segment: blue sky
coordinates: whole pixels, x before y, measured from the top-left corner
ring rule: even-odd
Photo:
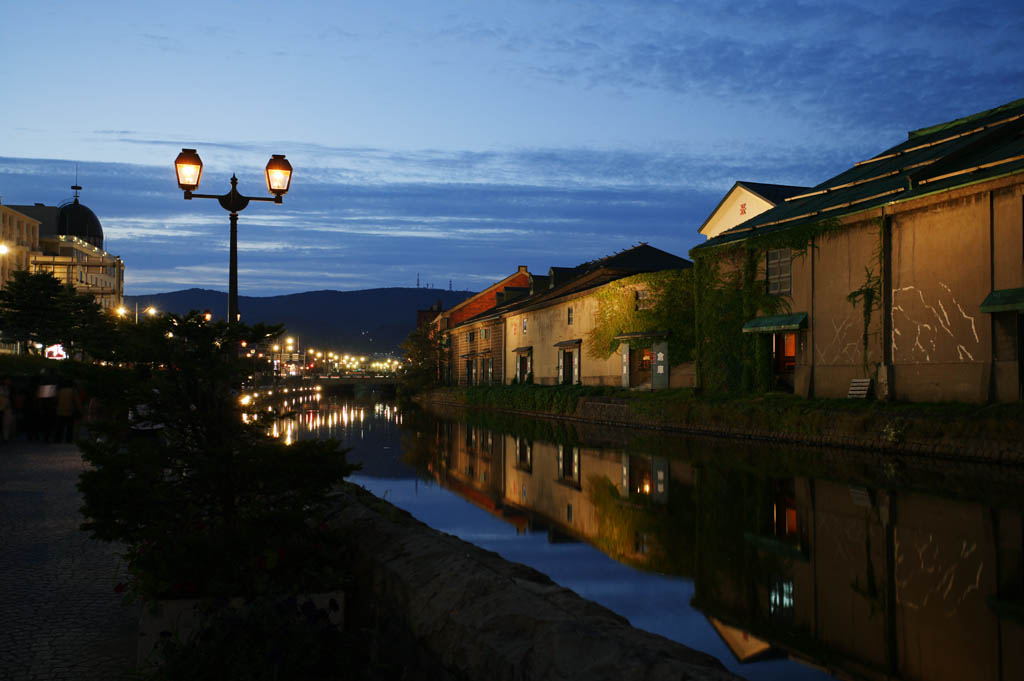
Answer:
[[[0,64],[0,196],[4,203],[59,203],[69,198],[77,167],[83,202],[99,214],[110,251],[124,257],[129,295],[197,286],[226,290],[228,216],[214,201],[183,201],[170,164],[182,146],[197,147],[205,162],[201,193],[224,193],[234,171],[245,194],[266,195],[261,172],[271,153],[286,153],[296,172],[284,205],[252,204],[240,216],[240,290],[243,295],[268,295],[326,288],[343,290],[422,283],[477,290],[523,264],[540,273],[605,255],[643,241],[683,256],[698,241],[697,228],[735,180],[812,185],[901,140],[908,131],[1024,97],[1024,12],[1014,3],[988,3],[981,12],[965,2],[725,3],[698,0],[566,1],[302,2],[93,2],[2,3],[4,59]]]

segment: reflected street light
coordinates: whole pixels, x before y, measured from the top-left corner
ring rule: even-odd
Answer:
[[[175,161],[176,174],[179,187],[183,190],[185,199],[200,198],[217,199],[222,207],[230,212],[230,246],[228,323],[232,324],[239,321],[237,271],[237,213],[244,209],[250,201],[269,201],[280,204],[290,187],[292,168],[284,155],[274,154],[266,165],[265,172],[267,187],[273,198],[244,196],[237,191],[237,177],[233,174],[231,178],[231,189],[226,195],[214,195],[193,193],[198,189],[202,173],[203,164],[195,149],[183,148]]]

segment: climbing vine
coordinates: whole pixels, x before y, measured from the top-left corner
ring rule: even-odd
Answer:
[[[624,333],[646,332],[667,332],[668,352],[673,365],[693,359],[693,338],[694,306],[692,269],[638,274],[611,282],[595,294],[598,303],[594,327],[588,336],[588,354],[595,359],[604,359],[618,350],[620,342],[615,337]],[[641,306],[636,295],[638,290],[648,292]],[[650,341],[639,337],[638,342]]]
[[[737,394],[766,391],[771,388],[770,336],[763,334],[744,334],[741,327],[759,314],[770,315],[789,310],[789,297],[769,295],[764,280],[764,265],[768,249],[790,248],[794,259],[803,257],[819,240],[836,234],[840,228],[838,220],[830,219],[754,235],[744,240],[713,247],[690,251],[694,260],[695,352],[697,358],[698,384],[704,392],[711,394]]]
[[[869,347],[871,338],[877,335],[879,331],[871,332],[871,323],[874,312],[881,309],[883,291],[882,286],[881,273],[886,255],[884,251],[883,226],[878,221],[877,244],[874,255],[876,267],[865,266],[865,279],[864,284],[847,295],[847,300],[855,309],[861,304],[863,320],[862,339],[862,368],[865,378],[870,373],[869,360]]]

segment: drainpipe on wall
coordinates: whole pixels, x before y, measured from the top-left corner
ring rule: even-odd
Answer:
[[[877,380],[877,394],[879,398],[891,401],[895,399],[896,393],[893,364],[893,334],[892,311],[893,288],[892,273],[892,217],[886,214],[886,205],[881,208],[881,232],[882,245],[881,260],[882,316],[882,363]]]

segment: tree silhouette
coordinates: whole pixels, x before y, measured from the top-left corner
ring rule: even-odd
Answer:
[[[0,293],[0,332],[8,341],[25,342],[30,351],[37,344],[47,347],[60,343],[70,355],[80,351],[103,355],[109,347],[113,324],[90,294],[77,292],[70,284],[65,285],[50,272],[35,273],[24,270],[12,272],[12,277]]]

